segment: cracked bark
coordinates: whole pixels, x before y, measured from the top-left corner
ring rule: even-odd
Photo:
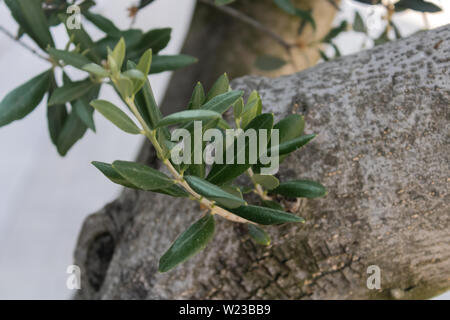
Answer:
[[[178,234],[199,217],[198,205],[187,200],[125,189],[119,198],[85,220],[75,253],[75,263],[82,268],[82,289],[77,298],[132,299],[206,299],[215,298],[254,299],[351,299],[374,298],[429,298],[450,288],[449,168],[450,160],[449,136],[450,74],[450,25],[439,29],[419,33],[409,38],[325,63],[299,73],[272,79],[253,76],[236,79],[232,85],[234,89],[259,90],[266,112],[273,112],[278,119],[292,112],[305,114],[308,133],[317,133],[318,137],[308,146],[292,155],[282,164],[278,176],[283,180],[306,178],[321,181],[330,190],[326,198],[302,201],[298,213],[308,221],[303,225],[291,224],[268,228],[274,243],[269,247],[261,247],[253,244],[241,225],[218,219],[216,236],[205,250],[186,263],[170,272],[162,274],[157,272],[158,259]],[[372,264],[381,268],[381,290],[369,290],[366,285],[367,269]],[[154,154],[148,150],[140,160],[157,165]]]

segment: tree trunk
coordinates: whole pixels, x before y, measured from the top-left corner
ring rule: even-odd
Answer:
[[[206,249],[184,264],[167,273],[157,273],[158,259],[181,232],[200,216],[198,204],[186,199],[177,199],[148,192],[125,190],[119,198],[85,220],[75,253],[75,263],[82,268],[82,288],[77,298],[150,299],[203,299],[218,298],[253,299],[350,299],[373,298],[429,298],[450,288],[450,222],[448,193],[450,153],[448,132],[450,115],[450,26],[417,34],[412,37],[326,63],[296,74],[273,79],[257,77],[246,77],[235,80],[232,87],[247,91],[259,89],[266,111],[280,118],[292,112],[305,114],[308,133],[317,133],[318,137],[308,146],[292,155],[281,166],[279,176],[282,180],[305,178],[321,181],[330,190],[326,198],[303,201],[297,211],[307,222],[303,225],[290,224],[268,228],[273,240],[271,246],[263,247],[253,244],[241,225],[218,219],[216,235]],[[381,289],[367,289],[367,267],[377,265],[381,271]],[[155,155],[148,151],[146,162],[157,166]],[[286,206],[293,204],[284,199]]]

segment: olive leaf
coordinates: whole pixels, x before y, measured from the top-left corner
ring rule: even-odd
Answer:
[[[176,266],[194,255],[206,247],[207,243],[212,239],[215,229],[215,221],[213,215],[208,214],[192,225],[184,232],[180,235],[168,250],[161,258],[159,262],[159,266],[158,270],[161,272],[166,272],[172,269]]]

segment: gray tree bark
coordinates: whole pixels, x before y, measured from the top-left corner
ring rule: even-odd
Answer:
[[[325,198],[302,201],[300,207],[286,199],[279,200],[306,219],[306,224],[290,224],[268,228],[273,240],[270,247],[255,246],[241,225],[218,219],[216,235],[205,250],[186,263],[167,273],[157,273],[158,260],[178,234],[199,217],[200,211],[198,205],[189,200],[133,190],[124,190],[119,198],[85,220],[75,252],[75,263],[82,268],[82,289],[77,298],[148,299],[208,299],[217,298],[254,299],[352,299],[375,298],[429,298],[450,288],[449,170],[450,158],[449,138],[450,102],[450,25],[326,63],[296,74],[273,79],[258,77],[245,77],[233,81],[233,88],[248,91],[255,89],[260,92],[266,112],[273,112],[278,119],[292,112],[305,114],[307,133],[317,133],[318,137],[306,147],[290,156],[282,165],[278,175],[281,180],[305,178],[321,181],[330,191]],[[381,290],[367,288],[367,267],[377,265],[381,271]],[[153,152],[147,152],[142,161],[158,166]]]

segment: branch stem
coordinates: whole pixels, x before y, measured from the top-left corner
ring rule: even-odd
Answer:
[[[248,16],[237,10],[232,7],[224,5],[218,5],[211,1],[207,0],[197,0],[201,3],[211,6],[220,11],[239,20],[244,23],[251,26],[256,29],[264,33],[273,39],[277,42],[288,51],[295,46],[287,42],[278,34],[273,31],[269,28],[258,21],[249,16]]]
[[[167,167],[174,179],[176,184],[177,184],[187,191],[192,197],[211,212],[211,214],[217,214],[226,219],[234,222],[243,223],[249,223],[254,224],[254,223],[246,219],[240,217],[216,205],[214,201],[211,201],[205,198],[192,189],[185,179],[184,180],[183,175],[178,172],[168,158],[164,158],[162,149],[157,139],[155,130],[151,130],[138,111],[134,101],[134,96],[126,99],[125,101],[136,118],[141,125],[144,134],[150,141],[155,148],[159,158],[162,159],[163,164]]]
[[[4,34],[8,37],[14,41],[15,41],[21,45],[22,47],[26,49],[33,54],[39,58],[44,60],[48,62],[49,60],[48,58],[42,55],[30,46],[19,39],[15,36],[9,31],[7,29],[0,25],[0,32]]]

